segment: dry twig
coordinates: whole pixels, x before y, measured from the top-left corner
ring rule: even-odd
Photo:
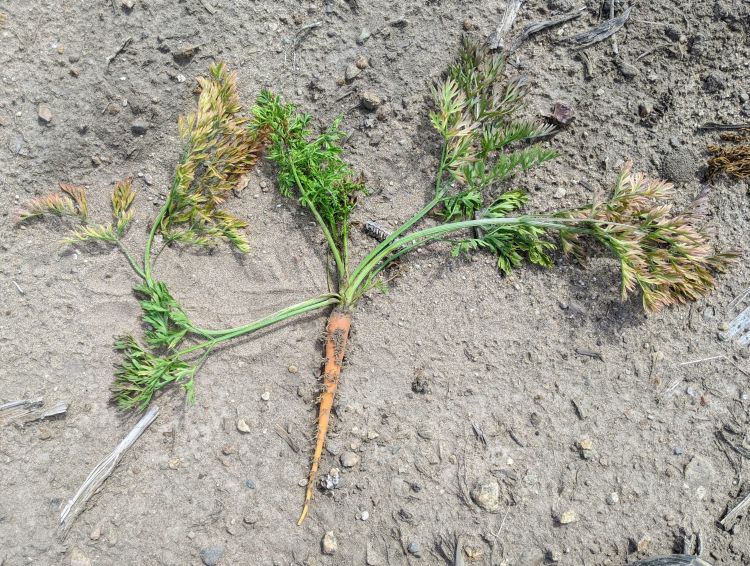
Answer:
[[[586,31],[566,38],[563,41],[567,42],[580,49],[585,49],[608,38],[621,29],[630,16],[631,8],[628,6],[620,16],[609,19]]]
[[[580,17],[585,9],[585,6],[581,6],[554,18],[530,24],[524,27],[520,35],[515,38],[512,43],[508,50],[508,54],[514,52],[526,41],[533,35]]]

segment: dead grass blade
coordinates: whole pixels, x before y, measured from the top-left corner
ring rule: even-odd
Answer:
[[[620,16],[607,20],[592,28],[584,32],[565,38],[563,41],[571,44],[578,49],[585,49],[610,37],[620,30],[628,19],[631,11],[631,7],[627,7]]]
[[[126,451],[131,447],[156,418],[159,412],[158,406],[152,405],[123,440],[117,446],[111,453],[99,462],[86,479],[73,497],[66,505],[61,514],[59,525],[59,533],[64,538],[75,519],[84,509],[89,499],[98,491],[117,465]]]

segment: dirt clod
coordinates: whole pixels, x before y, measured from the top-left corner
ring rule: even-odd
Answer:
[[[360,461],[360,457],[355,453],[350,451],[347,451],[340,455],[340,461],[343,467],[347,468],[351,468],[357,465]]]
[[[490,479],[480,480],[474,487],[471,492],[471,498],[479,507],[486,511],[493,513],[497,512],[500,507],[499,497],[500,493],[499,485],[496,479]]]
[[[679,148],[666,154],[661,163],[661,173],[664,178],[675,183],[686,183],[695,179],[699,164],[695,154],[687,148]]]
[[[333,531],[327,531],[324,536],[321,543],[322,550],[323,554],[330,555],[335,554],[338,549],[338,544],[337,540]]]

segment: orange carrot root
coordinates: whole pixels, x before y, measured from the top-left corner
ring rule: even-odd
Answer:
[[[351,326],[351,314],[336,309],[329,316],[326,329],[325,358],[322,393],[320,399],[316,443],[309,474],[303,509],[298,521],[297,526],[301,525],[306,518],[313,495],[318,469],[324,446],[334,400]]]

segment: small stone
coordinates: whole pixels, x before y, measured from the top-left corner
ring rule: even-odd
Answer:
[[[254,489],[256,488],[256,484],[254,480],[250,479],[247,479],[245,482],[245,486],[249,489]]]
[[[557,563],[562,561],[563,557],[563,553],[559,549],[554,547],[551,547],[546,549],[545,555],[547,560],[552,563]]]
[[[360,457],[355,453],[350,451],[346,451],[340,456],[340,460],[343,467],[347,468],[351,468],[357,465],[360,461]]]
[[[361,95],[360,99],[362,106],[366,109],[370,111],[375,111],[383,104],[383,100],[378,94],[371,91],[364,91]]]
[[[352,82],[355,78],[361,74],[362,70],[355,64],[351,64],[346,67],[345,74],[345,81],[348,83]]]
[[[91,562],[89,558],[83,553],[83,551],[76,547],[74,547],[71,552],[70,561],[70,566],[90,566]]]
[[[358,45],[363,45],[371,36],[371,32],[366,28],[362,28],[360,32],[359,36],[356,41]]]
[[[252,432],[250,427],[244,418],[241,418],[237,420],[236,426],[238,430],[239,431],[243,433],[248,433]]]
[[[407,551],[414,556],[418,558],[422,557],[422,549],[420,544],[415,541],[411,541],[407,547]]]
[[[69,63],[73,64],[77,63],[80,59],[80,55],[76,53],[72,54],[69,54],[69,55],[68,59]]]
[[[553,195],[553,198],[560,199],[564,198],[566,196],[567,192],[565,188],[563,187],[558,187]]]
[[[261,400],[266,401],[266,402],[270,400],[270,392],[266,391],[261,394]]]
[[[323,489],[330,491],[337,488],[340,482],[340,473],[339,469],[334,467],[329,472],[325,477],[320,479],[320,484]]]
[[[369,61],[367,57],[363,56],[359,56],[355,61],[355,65],[361,70],[362,70],[366,69],[369,65]]]
[[[559,522],[561,525],[565,525],[573,523],[577,521],[578,519],[577,515],[575,511],[570,510],[562,513],[559,517]]]
[[[366,511],[362,511],[360,515],[360,520],[363,521],[367,521],[369,518],[369,512],[365,510]]]
[[[638,68],[631,64],[624,62],[619,62],[618,69],[623,77],[628,80],[635,78],[639,73]]]
[[[202,561],[205,566],[216,566],[220,561],[224,552],[224,548],[221,546],[217,546],[215,547],[205,548],[200,551],[200,557]]]
[[[615,505],[620,502],[619,501],[619,496],[617,492],[613,492],[608,495],[606,499],[606,503],[609,505]]]
[[[304,16],[298,13],[293,15],[292,19],[295,25],[302,25],[304,22]]]
[[[321,543],[322,547],[322,552],[327,555],[333,555],[337,551],[338,545],[336,538],[333,531],[327,531],[324,536]]]
[[[496,512],[500,509],[499,498],[500,492],[499,485],[495,479],[489,479],[478,482],[472,490],[470,495],[473,501],[481,508],[489,512]]]
[[[168,467],[173,470],[175,470],[179,468],[182,462],[181,458],[176,457],[171,459],[170,459],[168,463]]]
[[[135,135],[143,135],[147,132],[149,124],[143,119],[138,118],[131,123],[131,132]]]
[[[467,18],[463,20],[462,25],[464,31],[470,31],[476,29],[477,29],[477,25],[472,22],[471,19]]]
[[[224,455],[230,455],[236,453],[236,448],[232,445],[228,444],[224,446],[223,445],[222,452]]]
[[[40,427],[38,431],[38,437],[42,440],[49,440],[52,436],[50,430],[46,427]]]
[[[675,447],[673,450],[674,454],[679,456],[684,454],[684,449],[681,447]]]
[[[652,541],[651,537],[647,534],[641,534],[635,539],[631,539],[631,548],[636,552],[642,553],[648,550]]]
[[[39,104],[38,109],[38,116],[39,120],[45,124],[49,124],[53,118],[52,112],[49,106],[45,104]]]
[[[135,6],[135,0],[122,0],[121,4],[123,9],[127,12],[128,12],[132,11]]]
[[[288,366],[288,372],[291,374],[297,374],[299,371],[298,367],[295,365],[292,365]]]
[[[101,529],[98,525],[90,534],[89,536],[90,540],[95,541],[99,540],[101,536]]]

